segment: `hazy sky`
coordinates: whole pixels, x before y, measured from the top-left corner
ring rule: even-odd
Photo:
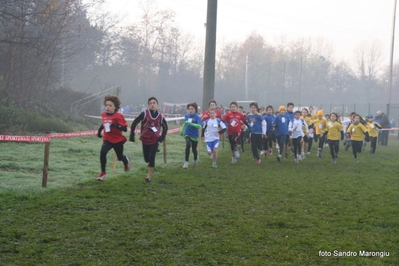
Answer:
[[[391,43],[394,0],[272,0],[218,0],[217,36],[218,42],[243,41],[249,35],[254,32],[261,34],[267,41],[273,44],[277,38],[283,35],[290,39],[294,39],[301,36],[306,37],[322,37],[332,42],[338,57],[347,60],[352,59],[354,49],[364,41],[380,40],[384,55],[384,64],[389,64],[389,59]],[[194,35],[199,42],[205,42],[205,29],[207,0],[158,0],[157,2],[160,8],[170,8],[176,12],[176,22],[180,25],[180,29]],[[137,21],[140,13],[139,6],[140,0],[107,0],[106,7],[112,12],[123,18],[122,23],[127,24]],[[395,48],[394,59],[399,58],[399,48]],[[399,39],[396,39],[396,47],[399,47]]]

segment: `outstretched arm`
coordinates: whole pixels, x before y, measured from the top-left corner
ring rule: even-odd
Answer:
[[[135,118],[136,119],[132,122],[130,136],[129,140],[133,142],[135,141],[134,136],[135,138],[135,131],[134,133],[136,126],[137,128],[138,123],[139,123],[144,120],[145,114],[144,116],[144,112],[142,112],[139,116]]]

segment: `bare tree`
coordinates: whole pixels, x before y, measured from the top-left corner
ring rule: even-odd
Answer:
[[[74,57],[87,46],[89,33],[93,30],[86,16],[86,6],[80,1],[65,0],[61,1],[47,0],[49,1],[37,0],[30,1],[24,0],[9,1],[0,0],[0,22],[2,26],[0,30],[0,57],[5,59],[0,64],[0,73],[5,79],[5,90],[7,94],[7,100],[22,106],[45,98],[47,90],[54,88],[64,77],[67,71],[68,59]],[[87,48],[84,55],[88,55]]]
[[[382,57],[381,43],[377,40],[370,42],[363,42],[357,46],[354,52],[354,57],[358,71],[358,75],[363,79],[374,80],[378,78],[380,73],[382,69],[381,64],[382,66],[383,55]]]

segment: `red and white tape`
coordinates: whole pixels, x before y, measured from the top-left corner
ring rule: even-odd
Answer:
[[[97,130],[92,130],[90,131],[79,132],[61,133],[55,133],[47,134],[46,136],[53,138],[64,138],[73,137],[86,136],[95,135],[97,134]]]
[[[4,135],[0,135],[0,141],[20,142],[39,142],[43,143],[50,142],[50,139],[52,138],[45,136],[20,136]]]
[[[43,143],[50,142],[51,138],[64,138],[75,137],[96,135],[98,130],[92,130],[90,131],[77,132],[63,133],[56,133],[46,134],[46,136],[24,136],[4,135],[0,135],[0,141],[19,142],[39,142]],[[181,128],[175,128],[177,129],[172,129],[167,131],[167,134],[171,134],[175,133],[180,132]],[[136,129],[135,131],[136,133],[140,133],[140,129]]]

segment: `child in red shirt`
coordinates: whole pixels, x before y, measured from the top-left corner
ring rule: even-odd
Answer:
[[[250,127],[246,120],[246,116],[242,113],[238,112],[238,106],[237,102],[234,101],[230,103],[230,112],[226,113],[222,120],[227,124],[228,131],[227,129],[227,131],[231,147],[232,155],[232,164],[235,164],[238,157],[239,159],[240,155],[237,149],[237,141],[239,136],[240,136],[242,129],[241,127],[242,123],[246,125],[249,129]]]
[[[118,160],[124,163],[125,172],[130,170],[130,161],[128,157],[123,154],[124,143],[126,142],[126,137],[122,135],[122,131],[127,132],[127,124],[125,119],[123,115],[118,112],[121,103],[119,97],[112,95],[107,95],[104,100],[105,112],[101,113],[102,119],[102,124],[98,130],[97,136],[100,138],[103,138],[103,142],[100,154],[101,172],[97,179],[97,180],[102,181],[106,180],[106,164],[107,160],[106,156],[109,150],[113,148],[117,156]],[[104,130],[104,135],[101,135],[102,130]]]

